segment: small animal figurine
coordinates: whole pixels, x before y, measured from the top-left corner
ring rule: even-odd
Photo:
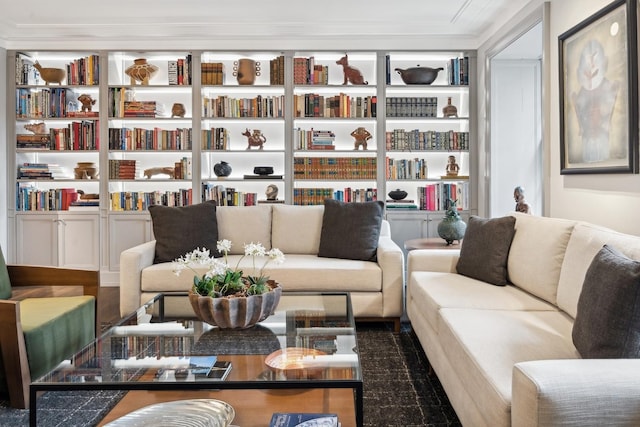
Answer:
[[[349,81],[352,85],[367,85],[368,83],[364,78],[362,74],[358,69],[353,67],[348,64],[348,56],[346,55],[339,60],[335,64],[342,65],[343,69],[344,77],[343,85],[347,85]]]
[[[369,131],[368,131],[363,127],[359,127],[353,131],[350,135],[355,138],[354,145],[354,150],[358,150],[361,145],[363,150],[367,150],[367,141],[372,138],[372,136]]]
[[[169,177],[173,179],[174,178],[174,174],[175,168],[173,167],[153,167],[144,170],[144,176],[148,179],[155,175],[166,174],[164,175],[169,175]]]
[[[260,130],[256,129],[253,130],[253,133],[250,132],[248,128],[245,129],[247,130],[241,134],[246,136],[248,141],[248,145],[247,150],[249,150],[253,147],[258,147],[261,151],[263,148],[263,144],[267,141],[266,137],[262,134]]]
[[[95,105],[96,101],[91,96],[87,94],[82,94],[78,97],[78,101],[82,104],[81,111],[84,112],[91,112],[92,110],[92,106]]]
[[[27,130],[34,133],[35,134],[45,134],[46,132],[46,126],[44,122],[39,122],[41,123],[35,123],[25,124],[24,127]]]
[[[57,83],[60,85],[63,80],[64,80],[66,73],[64,69],[54,68],[50,68],[42,67],[36,60],[34,67],[39,71],[40,77],[44,80],[46,85],[49,85],[49,83]]]
[[[171,118],[178,117],[180,118],[184,118],[186,111],[184,105],[181,103],[174,103],[172,107],[171,114]]]

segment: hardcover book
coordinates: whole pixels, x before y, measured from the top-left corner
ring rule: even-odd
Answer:
[[[337,414],[327,413],[273,413],[269,426],[270,427],[310,427],[314,426],[333,427],[338,427],[339,425]]]

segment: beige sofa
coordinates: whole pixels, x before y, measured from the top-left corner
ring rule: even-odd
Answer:
[[[264,273],[282,284],[284,292],[293,291],[350,291],[355,318],[362,320],[382,320],[393,321],[397,330],[403,310],[403,282],[404,260],[402,250],[391,240],[389,223],[383,219],[377,249],[377,262],[345,259],[318,257],[324,206],[299,206],[275,204],[250,207],[218,207],[216,213],[218,225],[218,239],[229,239],[233,244],[228,263],[234,266],[242,255],[244,243],[260,242],[268,249],[273,247],[282,250],[286,259],[282,265],[267,264]],[[178,276],[173,273],[173,262],[153,264],[156,241],[151,241],[121,252],[120,262],[120,310],[123,315],[132,312],[159,292],[187,291],[192,284],[193,276],[185,272]],[[241,267],[251,269],[251,258],[243,259]]]
[[[606,242],[633,260],[640,260],[640,238],[615,232],[588,223],[518,214],[513,214],[516,218],[514,235],[508,254],[507,268],[510,285],[499,287],[455,273],[460,251],[444,250],[413,250],[408,256],[407,312],[413,328],[462,423],[466,426],[635,426],[640,425],[640,359],[582,359],[573,343],[572,330],[585,275],[595,255]]]

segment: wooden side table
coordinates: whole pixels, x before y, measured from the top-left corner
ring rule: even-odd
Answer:
[[[420,238],[416,239],[411,239],[404,242],[404,248],[409,251],[416,249],[461,249],[461,243],[455,242],[451,245],[447,245],[446,240],[439,238]]]

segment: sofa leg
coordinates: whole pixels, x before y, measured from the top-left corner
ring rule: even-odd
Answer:
[[[401,330],[401,323],[400,318],[394,318],[393,321],[393,331],[395,334],[399,334]]]

